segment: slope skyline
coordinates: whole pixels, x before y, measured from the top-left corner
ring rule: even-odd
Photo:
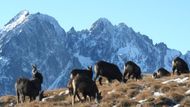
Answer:
[[[61,1],[40,1],[36,0],[30,1],[12,1],[8,0],[6,1],[2,1],[1,5],[0,14],[2,16],[0,22],[0,28],[13,16],[21,10],[25,9],[30,11],[32,13],[40,12],[43,13],[48,14],[56,18],[61,26],[67,31],[73,26],[74,26],[76,30],[87,29],[91,27],[92,22],[96,21],[99,17],[104,17],[110,20],[114,25],[123,22],[134,29],[136,32],[140,32],[147,35],[152,39],[154,44],[157,43],[162,42],[166,43],[169,48],[180,50],[184,54],[188,50],[189,50],[188,46],[190,45],[189,39],[190,35],[188,30],[190,23],[190,14],[188,14],[190,1],[186,0],[182,1],[174,0],[170,0],[166,1],[162,0],[157,1],[145,0],[139,1],[135,0],[131,1],[125,0],[127,1],[111,1],[107,0],[103,1],[99,0],[93,1],[81,0],[83,1],[69,1],[65,0]]]
[[[155,41],[147,35],[140,32],[135,31],[132,27],[128,26],[126,23],[122,22],[121,22],[114,24],[107,18],[105,17],[100,17],[91,23],[90,27],[88,28],[82,28],[79,30],[78,30],[73,26],[70,28],[66,30],[66,29],[61,26],[58,20],[56,20],[56,18],[48,14],[46,14],[39,12],[32,13],[28,10],[22,10],[19,12],[6,23],[5,24],[1,29],[0,27],[0,30],[4,31],[3,30],[7,31],[11,30],[15,28],[21,24],[24,23],[25,19],[26,20],[27,15],[37,14],[41,14],[49,16],[53,18],[55,18],[55,19],[57,22],[65,32],[69,32],[73,30],[77,32],[79,32],[85,30],[91,30],[96,22],[102,22],[106,24],[108,25],[106,26],[125,26],[132,30],[133,31],[142,35],[145,35],[146,36],[153,41]],[[166,45],[169,48],[166,43],[162,42],[157,42],[159,43],[155,43],[154,45],[162,43]],[[176,50],[178,49],[172,48],[170,49],[174,49]],[[179,50],[178,50],[178,51],[182,52]],[[10,27],[9,25],[10,23]]]

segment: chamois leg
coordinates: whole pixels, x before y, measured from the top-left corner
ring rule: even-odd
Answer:
[[[29,102],[33,101],[32,100],[32,97],[30,95],[29,98],[30,99]]]
[[[75,102],[75,98],[76,94],[73,94],[72,99],[72,104],[73,106]]]
[[[177,70],[177,75],[181,75],[181,71]]]
[[[107,78],[109,84],[113,81],[109,78]]]
[[[89,96],[89,100],[91,103],[92,99],[91,96]]]
[[[82,100],[77,92],[76,94],[80,102],[82,102]]]
[[[16,90],[17,98],[17,103],[20,103],[20,95],[18,91],[19,90]]]
[[[24,103],[25,101],[25,95],[21,95],[21,103]]]
[[[100,74],[95,74],[94,81],[96,81],[99,75]]]
[[[23,102],[25,102],[25,95],[23,95]]]
[[[32,96],[28,97],[31,99],[29,100],[30,102],[34,100],[36,98]]]
[[[88,95],[84,94],[83,93],[84,101],[86,101],[87,96]]]
[[[127,80],[128,78],[129,80],[131,76],[131,72],[130,74],[129,72]]]
[[[73,90],[73,96],[72,96],[72,105],[74,105],[75,101],[76,94],[80,102],[81,99],[80,99],[80,96],[78,94],[76,89],[77,89],[77,87],[73,87],[74,90]],[[74,83],[73,83],[74,84]],[[75,86],[75,85],[74,86]]]
[[[173,67],[172,69],[172,73],[174,76],[175,72],[175,67]]]
[[[98,81],[99,79],[99,84],[102,85],[102,77],[99,77]]]

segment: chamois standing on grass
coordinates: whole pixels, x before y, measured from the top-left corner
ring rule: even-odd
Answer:
[[[77,74],[84,75],[88,76],[91,80],[93,76],[92,66],[90,66],[86,69],[74,69],[71,71],[70,78],[69,83],[68,81],[67,87],[69,90],[69,94],[72,95],[73,93],[72,81],[73,79]]]
[[[91,98],[95,98],[95,100],[98,104],[99,102],[102,97],[101,98],[101,93],[100,93],[96,84],[92,79],[85,75],[78,74],[73,78],[72,82],[73,92],[72,101],[72,105],[74,105],[76,95],[81,102],[83,101],[81,99],[79,95],[81,92],[84,98],[85,101],[88,95],[89,97],[91,102]]]
[[[94,81],[96,81],[96,80],[99,76],[99,84],[102,85],[102,77],[108,78],[107,79],[109,83],[113,80],[115,79],[119,81],[120,82],[124,82],[125,84],[126,80],[124,78],[117,65],[110,63],[109,63],[105,61],[98,61],[95,65],[94,67],[95,75]]]
[[[154,79],[159,78],[160,78],[164,76],[170,76],[171,75],[170,72],[165,69],[165,68],[162,67],[158,69],[156,73],[155,71],[153,74],[153,78],[156,78]]]
[[[189,69],[187,64],[182,58],[178,57],[176,57],[172,62],[172,68],[173,74],[176,73],[178,74],[176,75],[179,75],[183,73],[189,73]]]
[[[137,64],[132,61],[127,61],[129,62],[125,63],[124,68],[124,79],[127,75],[127,79],[131,79],[130,78],[138,80],[136,79],[142,79],[141,73],[141,69],[140,68]]]
[[[25,96],[29,96],[30,100],[30,101],[35,100],[37,96],[41,97],[43,93],[43,91],[41,92],[40,93],[41,89],[41,85],[43,81],[43,76],[37,71],[36,66],[32,65],[32,72],[33,78],[32,80],[25,78],[20,78],[16,81],[15,86],[16,93],[17,97],[17,103],[20,103],[20,99],[22,103],[25,101]],[[39,99],[41,99],[40,97]]]

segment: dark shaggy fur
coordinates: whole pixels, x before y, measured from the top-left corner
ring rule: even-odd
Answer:
[[[74,69],[71,71],[70,78],[72,79],[73,78],[78,74],[87,75],[88,77],[92,79],[93,75],[92,67],[91,66],[87,68],[89,69]]]
[[[110,82],[115,79],[119,81],[120,82],[126,82],[126,80],[124,80],[123,76],[119,69],[117,65],[103,61],[99,61],[95,64],[94,69],[95,73],[95,77],[94,79],[96,82],[96,79],[100,76],[107,78],[108,81]],[[102,85],[101,78],[99,78],[99,82],[101,86]]]
[[[72,70],[70,75],[70,79],[67,85],[67,88],[69,89],[69,93],[71,96],[73,92],[72,81],[75,77],[77,74],[88,76],[91,80],[93,76],[93,74],[92,67],[90,67],[92,66],[88,67],[88,69],[76,69]]]
[[[159,68],[157,72],[153,73],[153,77],[156,78],[160,78],[164,76],[170,76],[170,72],[165,69],[161,67],[162,68]]]
[[[138,80],[136,79],[142,79],[141,74],[141,70],[139,66],[133,62],[131,61],[127,61],[129,62],[125,63],[124,68],[124,77],[128,76],[127,77],[127,79],[131,79],[130,78]]]
[[[187,64],[184,60],[179,57],[176,57],[172,62],[172,68],[173,74],[176,73],[178,74],[176,75],[180,75],[182,73],[189,73],[189,69]]]
[[[36,98],[39,94],[41,97],[43,93],[44,92],[40,93],[41,87],[42,81],[43,83],[43,78],[41,74],[42,73],[36,72],[38,71],[33,71],[33,78],[34,79],[30,80],[26,78],[20,78],[16,81],[15,86],[15,88],[17,96],[17,103],[20,103],[20,96],[21,98],[21,102],[24,102],[25,100],[25,96],[29,96],[30,100],[31,101],[35,99],[36,99]],[[41,99],[40,97],[39,99]]]
[[[92,79],[85,75],[77,74],[79,75],[76,75],[72,81],[73,92],[72,103],[74,105],[76,94],[77,96],[78,97],[80,101],[82,101],[79,95],[79,93],[83,93],[82,94],[84,98],[85,101],[87,96],[89,96],[90,100],[92,99],[90,98],[95,98],[95,99],[98,103],[101,98],[101,92],[100,94],[98,88],[96,84]]]

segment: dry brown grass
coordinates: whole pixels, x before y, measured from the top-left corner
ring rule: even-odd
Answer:
[[[167,106],[165,107],[171,106],[175,105],[174,104],[173,100],[169,98],[161,96],[162,97],[160,97],[155,100],[154,99],[154,104],[156,107],[160,107]]]
[[[190,88],[190,81],[186,84],[186,88]]]
[[[123,85],[123,86],[116,88],[116,91],[124,93],[127,93],[128,88],[127,90],[126,86]]]
[[[182,94],[178,92],[170,92],[172,93],[168,93],[167,96],[175,101],[175,102],[180,103],[181,99],[182,101],[185,96],[183,95],[185,94]]]
[[[111,84],[106,83],[104,78],[103,85],[104,86],[100,86],[98,82],[97,83],[99,89],[102,93],[103,98],[99,104],[96,104],[93,99],[90,103],[87,99],[87,101],[82,103],[76,100],[75,107],[114,107],[112,106],[121,107],[136,107],[137,105],[141,107],[151,107],[155,106],[158,107],[169,106],[167,105],[172,106],[176,103],[180,103],[182,107],[190,107],[190,96],[184,94],[188,89],[189,91],[190,85],[190,79],[189,79],[184,83],[171,82],[164,84],[161,83],[167,80],[179,78],[189,77],[189,74],[185,74],[179,76],[173,75],[171,76],[158,79],[154,79],[149,75],[145,75],[142,80],[138,81],[134,80],[130,80],[125,83],[120,84],[118,81],[114,81],[113,80]],[[44,102],[40,102],[36,101],[30,102],[28,100],[23,104],[17,104],[16,107],[72,107],[71,102],[73,101],[72,100],[71,96],[67,95],[58,95],[62,92],[65,92],[65,88],[61,89],[59,89],[48,91],[47,91],[43,94],[48,97],[50,96],[54,96],[55,97]],[[14,96],[4,96],[0,97],[0,106],[8,106],[12,104],[13,105],[13,107],[16,102],[16,97]],[[154,96],[153,93],[155,92],[160,92],[164,94],[163,96]],[[143,102],[138,102],[143,100],[145,101]]]
[[[136,107],[137,103],[138,105],[139,103],[133,100],[123,99],[122,100],[121,99],[117,105],[119,107]]]
[[[62,92],[66,90],[67,89],[53,89],[55,90],[46,91],[45,90],[44,95],[47,96],[57,95]]]
[[[143,86],[142,86],[136,82],[130,82],[132,83],[128,83],[126,88],[129,89],[133,89],[142,90],[143,88]]]
[[[143,91],[139,93],[136,97],[136,100],[140,101],[141,100],[148,99],[152,98],[152,92],[149,91],[151,90],[143,90]]]
[[[127,92],[127,96],[128,98],[132,98],[139,94],[139,91],[136,89],[129,89]]]
[[[15,105],[16,103],[16,97],[14,96],[3,96],[1,97],[0,98],[0,107],[6,106],[9,105]]]
[[[115,93],[108,94],[101,100],[103,101],[107,101],[117,99],[121,97],[123,95],[119,92],[115,92]]]
[[[172,87],[168,85],[163,85],[160,89],[160,90],[162,93],[166,93],[172,91]]]
[[[181,104],[180,102],[181,107],[190,107],[190,97],[189,96],[185,98],[181,101]]]

